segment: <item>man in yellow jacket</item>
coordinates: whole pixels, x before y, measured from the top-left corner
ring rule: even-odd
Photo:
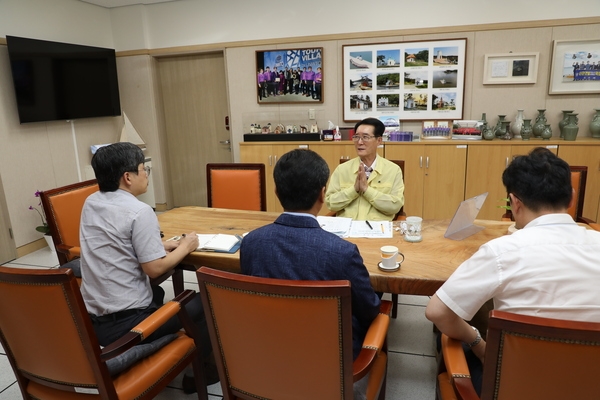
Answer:
[[[382,138],[385,128],[384,124],[376,118],[366,118],[356,124],[353,139],[358,157],[341,164],[335,169],[331,177],[326,194],[326,204],[329,209],[337,213],[337,216],[348,217],[358,220],[392,220],[404,203],[404,185],[402,172],[399,166],[377,154],[377,148],[382,142]]]

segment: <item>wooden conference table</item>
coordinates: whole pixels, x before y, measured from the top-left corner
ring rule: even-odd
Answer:
[[[498,221],[476,220],[475,224],[486,227],[485,229],[461,241],[446,239],[444,235],[450,220],[424,220],[422,228],[423,241],[416,243],[409,243],[395,230],[393,238],[381,239],[353,238],[347,240],[357,245],[370,275],[372,285],[376,291],[401,294],[424,295],[433,295],[436,291],[462,262],[469,258],[481,245],[492,239],[506,234],[510,222]],[[182,207],[170,210],[159,215],[160,226],[166,238],[193,231],[204,234],[215,233],[242,234],[272,222],[281,214],[277,213],[198,207]],[[204,266],[235,272],[240,272],[239,251],[233,254],[209,252],[193,252],[184,259],[185,263],[193,265],[198,268]],[[377,265],[380,260],[380,248],[384,245],[393,245],[398,247],[405,257],[400,270],[393,272],[385,272],[378,269]]]

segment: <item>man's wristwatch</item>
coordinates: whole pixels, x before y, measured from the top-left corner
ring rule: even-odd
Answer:
[[[479,344],[482,339],[481,335],[479,331],[476,327],[472,326],[471,327],[476,333],[476,337],[471,343],[467,343],[467,345],[470,349],[471,348]]]

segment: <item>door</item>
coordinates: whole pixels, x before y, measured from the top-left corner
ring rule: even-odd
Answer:
[[[12,234],[9,216],[1,179],[0,177],[0,264],[2,264],[17,258],[16,246]]]
[[[222,52],[162,58],[157,59],[161,87],[168,144],[168,157],[169,175],[175,207],[195,205],[195,206],[207,206],[206,173],[206,163],[232,162],[230,134],[225,127],[225,120],[228,114],[228,109],[224,57]]]

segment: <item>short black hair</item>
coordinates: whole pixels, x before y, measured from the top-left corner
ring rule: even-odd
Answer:
[[[92,158],[91,164],[98,182],[100,191],[105,192],[115,192],[119,187],[120,180],[125,172],[137,172],[139,164],[143,164],[145,160],[145,156],[139,147],[129,142],[120,142],[99,148]]]
[[[283,155],[276,163],[273,174],[276,188],[277,195],[281,204],[286,211],[305,211],[311,209],[317,201],[318,197],[322,190],[326,186],[329,175],[329,167],[323,158],[314,151],[306,149],[295,149]]]
[[[503,173],[502,180],[508,193],[513,193],[526,207],[535,212],[542,210],[555,210],[568,208],[572,198],[571,172],[568,164],[546,148],[539,147],[534,149],[527,155],[515,157]]]
[[[374,127],[374,136],[377,137],[382,137],[385,130],[385,126],[384,125],[379,119],[375,118],[367,118],[362,120],[357,123],[356,124],[354,129],[357,131],[359,126],[364,125],[369,125]]]

